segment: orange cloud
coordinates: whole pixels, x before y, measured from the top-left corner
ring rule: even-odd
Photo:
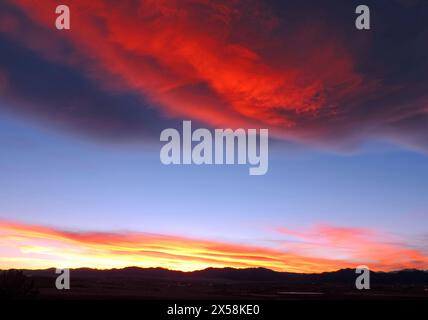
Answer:
[[[307,247],[293,244],[281,249],[221,242],[169,235],[129,232],[118,233],[94,232],[70,232],[52,228],[2,221],[0,225],[0,268],[31,268],[70,267],[117,268],[129,266],[152,267],[161,267],[178,270],[195,270],[210,267],[234,267],[238,268],[255,267],[264,267],[280,271],[303,272],[315,272],[330,271],[348,267],[353,268],[360,264],[365,263],[375,269],[391,270],[407,267],[423,267],[428,265],[428,258],[415,250],[406,249],[398,245],[390,245],[367,241],[358,246],[359,258],[339,256],[332,251],[308,252],[304,252]],[[328,247],[332,247],[331,242],[336,242],[335,250],[342,246],[350,246],[349,239],[360,238],[350,229],[344,232],[338,229],[325,229]],[[308,248],[322,248],[326,244],[321,242]],[[367,258],[363,259],[363,247],[367,252]],[[382,250],[377,256],[373,253]]]

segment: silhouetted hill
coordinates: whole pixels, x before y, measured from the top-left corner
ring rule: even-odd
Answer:
[[[192,272],[192,276],[203,278],[220,279],[224,279],[242,281],[276,281],[283,280],[293,274],[282,272],[276,272],[272,270],[264,268],[249,268],[245,269],[223,268],[208,268],[206,269]]]
[[[383,299],[387,298],[402,299],[414,298],[421,299],[428,299],[428,272],[419,270],[404,270],[393,272],[370,272],[370,290],[356,290],[355,281],[358,275],[354,269],[344,269],[332,272],[306,274],[283,272],[278,272],[263,268],[236,269],[232,268],[209,268],[202,270],[190,272],[175,271],[161,268],[150,268],[128,267],[127,268],[102,270],[86,268],[70,269],[71,290],[57,290],[55,286],[55,280],[57,276],[55,269],[35,270],[21,270],[25,276],[34,282],[40,299],[46,298],[77,299],[131,298],[152,299],[306,299],[334,299],[338,298],[355,299]],[[0,276],[7,272],[0,270]]]
[[[276,282],[306,282],[311,283],[315,282],[324,283],[346,283],[351,281],[353,284],[357,275],[354,269],[341,269],[333,272],[313,273],[309,274],[301,273],[279,272],[264,268],[249,268],[245,269],[225,268],[209,268],[201,270],[189,272],[178,271],[161,268],[149,268],[127,267],[122,269],[99,269],[83,268],[73,269],[70,271],[74,277],[89,278],[122,277],[127,278],[182,279],[215,279],[237,281],[253,281],[257,282],[261,281]],[[419,284],[428,285],[428,271],[410,269],[390,272],[371,272],[370,277],[373,282],[385,284]],[[36,270],[23,270],[25,274],[32,276],[55,276],[55,269]]]

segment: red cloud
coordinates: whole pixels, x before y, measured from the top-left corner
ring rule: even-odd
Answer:
[[[276,4],[277,9],[289,5],[289,10],[274,10],[269,4],[251,0],[227,1],[186,0],[180,1],[70,1],[71,17],[71,31],[59,31],[54,28],[56,0],[17,0],[9,3],[20,8],[36,27],[20,24],[18,19],[3,17],[0,29],[22,43],[56,62],[67,63],[112,90],[131,89],[150,101],[152,106],[168,117],[187,118],[201,121],[213,126],[228,127],[267,127],[277,137],[314,143],[339,142],[351,143],[367,136],[389,137],[401,142],[426,146],[425,128],[428,122],[426,85],[428,81],[425,54],[428,48],[425,41],[411,32],[421,22],[416,18],[408,29],[394,32],[401,24],[394,12],[402,9],[398,3],[391,4],[391,14],[379,12],[379,19],[385,20],[385,27],[369,33],[355,31],[352,22],[353,6],[341,4],[315,6],[308,11],[304,5]],[[397,49],[396,42],[409,46],[409,50]],[[391,34],[398,37],[394,44],[389,41]],[[68,41],[66,49],[59,44]],[[340,17],[349,15],[345,23]],[[411,7],[415,12],[424,8]]]
[[[255,1],[222,1],[214,4],[206,0],[188,1],[150,1],[113,3],[105,1],[90,1],[76,0],[71,2],[72,30],[61,34],[53,30],[54,12],[57,2],[53,0],[37,1],[21,0],[16,3],[35,21],[49,29],[46,37],[36,40],[24,35],[22,41],[51,57],[59,58],[52,39],[65,36],[84,59],[85,72],[112,85],[130,87],[147,97],[167,115],[185,117],[201,120],[212,125],[269,127],[277,134],[282,136],[303,137],[309,133],[300,130],[322,113],[335,116],[345,97],[349,99],[375,85],[371,82],[363,85],[363,76],[356,71],[351,54],[346,49],[340,36],[332,33],[323,22],[313,21],[311,27],[297,23],[287,23],[287,30],[280,26],[280,21],[267,6]],[[72,63],[80,59],[66,55],[63,59]]]
[[[390,270],[392,265],[394,269],[415,268],[426,269],[428,265],[428,257],[422,252],[407,245],[399,239],[394,238],[371,229],[360,228],[338,227],[326,225],[318,225],[309,229],[301,231],[292,230],[285,228],[279,228],[276,230],[285,235],[290,236],[298,241],[285,243],[284,246],[291,252],[295,254],[314,256],[327,256],[331,258],[340,259],[357,263],[366,264],[370,266],[376,266],[376,268]]]

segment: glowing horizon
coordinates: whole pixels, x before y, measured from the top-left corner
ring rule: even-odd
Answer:
[[[133,267],[160,267],[172,270],[191,271],[214,267],[252,268],[261,267],[279,271],[306,273],[332,271],[345,268],[354,268],[358,265],[367,264],[374,270],[387,271],[409,268],[428,268],[428,257],[416,250],[400,245],[366,239],[367,231],[349,228],[340,228],[328,226],[318,227],[324,230],[324,236],[337,243],[360,248],[347,259],[333,259],[320,256],[299,253],[300,242],[290,246],[288,250],[221,242],[177,236],[137,232],[121,233],[93,232],[72,232],[46,227],[2,221],[0,227],[0,268],[42,269],[54,267],[63,268],[77,268],[84,267],[102,269]],[[366,248],[370,248],[377,254],[364,254]],[[325,245],[324,250],[336,250],[330,245]],[[291,233],[288,229],[280,228],[280,233]]]

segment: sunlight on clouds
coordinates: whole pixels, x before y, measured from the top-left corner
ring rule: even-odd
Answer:
[[[316,228],[312,231],[293,231],[283,228],[278,229],[282,233],[301,238],[306,241],[288,242],[280,249],[220,242],[169,235],[141,233],[69,232],[57,229],[31,225],[4,222],[0,222],[0,268],[41,268],[60,267],[76,268],[80,267],[103,268],[121,268],[130,266],[147,267],[160,267],[177,270],[189,271],[213,267],[233,267],[237,268],[264,267],[279,271],[302,272],[319,272],[336,270],[342,268],[354,268],[356,263],[369,263],[373,269],[391,270],[400,268],[423,267],[428,266],[428,258],[419,251],[396,244],[390,244],[370,238],[364,230],[345,228],[337,228],[326,226]]]

